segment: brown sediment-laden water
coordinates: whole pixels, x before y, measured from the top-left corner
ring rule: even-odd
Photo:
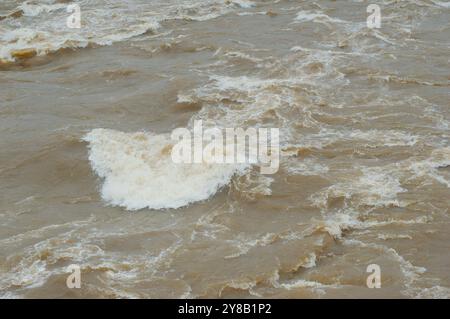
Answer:
[[[251,297],[274,298],[450,298],[450,185],[449,102],[450,4],[443,0],[379,1],[381,24],[378,29],[367,26],[369,1],[156,0],[38,1],[2,0],[0,6],[0,294],[4,298],[247,298]],[[190,127],[197,121],[221,127],[263,127],[280,129],[280,165],[276,174],[262,175],[258,166],[197,164],[177,166],[170,160],[171,132],[178,127]],[[66,285],[69,264],[81,267],[81,289],[69,289]],[[367,288],[368,265],[377,264],[381,272],[381,289]],[[68,28],[68,6],[76,4],[80,10],[81,28]]]

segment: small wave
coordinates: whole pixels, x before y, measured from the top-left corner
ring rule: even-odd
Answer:
[[[316,22],[323,22],[344,23],[348,23],[348,22],[337,18],[333,18],[321,12],[308,10],[304,10],[306,11],[301,11],[297,13],[297,15],[295,19],[295,23],[307,22],[311,21]]]
[[[64,10],[67,8],[67,4],[62,3],[46,4],[38,4],[30,3],[29,1],[25,1],[24,3],[17,7],[22,12],[24,16],[33,17],[37,16],[43,13],[50,13],[59,10]]]
[[[404,284],[407,289],[402,293],[407,294],[407,292],[410,288],[414,288],[414,285],[421,277],[427,270],[426,268],[414,265],[409,261],[399,254],[395,249],[382,245],[370,243],[366,243],[361,241],[352,239],[344,240],[344,244],[350,246],[355,246],[359,247],[364,248],[374,249],[381,252],[393,260],[397,262],[403,275],[405,280]]]
[[[40,31],[34,28],[19,28],[5,33],[0,39],[1,46],[0,53],[0,59],[3,63],[14,62],[21,59],[33,57],[36,55],[44,55],[64,49],[86,48],[90,45],[98,45],[102,46],[125,40],[145,33],[151,30],[153,31],[159,28],[159,24],[155,22],[150,22],[134,26],[122,31],[97,37],[89,36],[83,36],[79,34],[68,34],[64,33],[56,34],[52,32],[44,31]]]
[[[255,239],[246,238],[243,236],[238,235],[237,238],[231,241],[234,245],[238,251],[230,255],[224,257],[225,259],[236,258],[247,253],[251,248],[258,246],[265,246],[271,244],[277,240],[278,236],[273,233],[269,233]]]
[[[0,21],[1,21],[8,18],[20,18],[24,13],[24,11],[20,9],[19,10],[11,12],[11,13],[4,15],[0,15]]]

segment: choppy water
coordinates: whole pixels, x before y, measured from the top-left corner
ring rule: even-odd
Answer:
[[[446,298],[450,297],[449,210],[450,198],[449,89],[450,9],[447,1],[379,1],[382,15],[381,29],[369,29],[366,24],[368,1],[183,1],[137,0],[27,1],[8,0],[0,2],[0,291],[2,297],[173,297],[177,298],[228,297],[347,298],[351,297]],[[261,175],[257,166],[249,170],[205,166],[172,168],[165,150],[171,130],[198,120],[224,127],[278,127],[281,131],[281,168],[276,175]],[[366,267],[378,263],[382,273],[382,289],[366,288]],[[69,3],[79,3],[82,14],[82,29],[66,28]],[[81,265],[82,289],[66,288],[67,265]],[[36,57],[20,60],[16,51],[25,49]],[[176,203],[191,203],[176,210]]]

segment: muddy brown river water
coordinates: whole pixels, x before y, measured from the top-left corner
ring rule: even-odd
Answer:
[[[0,2],[0,125],[0,295],[4,298],[376,298],[450,298],[450,185],[449,102],[450,4],[444,0],[378,1],[381,9],[381,28],[369,29],[366,23],[368,1],[174,1],[106,1],[28,1],[8,0]],[[173,128],[191,126],[196,119],[222,127],[275,127],[280,129],[280,168],[276,174],[260,175],[257,165],[243,171],[197,166],[172,169],[162,151]],[[367,266],[376,263],[381,269],[381,289],[370,289],[366,286]],[[80,5],[81,29],[71,29],[66,26],[68,4]],[[82,288],[67,289],[68,265],[80,265]],[[31,50],[33,57],[19,57],[20,50]],[[180,197],[185,205],[171,208]]]

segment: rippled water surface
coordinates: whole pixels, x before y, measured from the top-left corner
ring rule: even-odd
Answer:
[[[444,0],[380,1],[382,28],[370,30],[366,24],[368,1],[307,1],[131,0],[31,1],[3,0],[0,4],[0,289],[1,297],[181,298],[236,297],[297,298],[450,298],[450,209],[449,85],[450,5]],[[222,127],[280,127],[281,164],[276,175],[260,175],[258,166],[247,168],[201,165],[174,168],[166,149],[172,129],[192,125],[195,120]],[[70,263],[81,266],[82,289],[68,289],[65,285]],[[368,289],[366,267],[378,263],[382,274],[382,289]],[[80,30],[66,27],[68,4],[80,4],[82,23]]]

